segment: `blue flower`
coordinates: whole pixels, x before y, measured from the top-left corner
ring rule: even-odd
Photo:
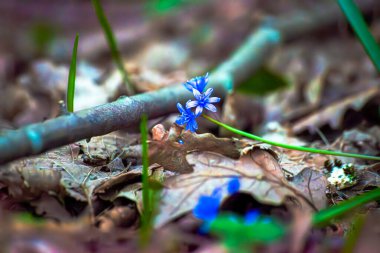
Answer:
[[[201,93],[203,92],[208,83],[208,73],[205,74],[207,75],[195,77],[183,84],[185,88],[191,92],[193,92],[193,89],[197,90]]]
[[[257,210],[252,210],[247,213],[246,213],[245,217],[244,221],[245,219],[245,224],[249,225],[254,223],[257,222],[260,216],[260,212]]]
[[[216,188],[213,192],[211,196],[203,195],[201,195],[196,206],[193,210],[193,215],[197,218],[207,222],[207,221],[211,221],[216,218],[217,214],[218,214],[219,206],[221,202],[221,197],[222,197],[220,188]]]
[[[180,125],[186,125],[185,130],[189,130],[194,133],[198,128],[197,121],[196,123],[196,118],[202,113],[204,108],[213,112],[216,112],[216,107],[211,103],[216,103],[220,101],[220,98],[216,97],[209,97],[213,91],[212,87],[208,89],[204,92],[204,90],[208,83],[208,72],[203,76],[199,76],[192,79],[184,83],[185,88],[193,93],[196,99],[195,101],[188,100],[186,104],[186,109],[181,104],[177,103],[177,107],[181,114],[177,119],[176,123]],[[195,112],[190,109],[196,107]]]
[[[176,123],[181,126],[186,125],[185,130],[190,130],[191,132],[195,132],[198,128],[198,123],[197,125],[196,119],[199,115],[193,113],[190,109],[186,109],[179,103],[177,103],[177,107],[181,115],[177,118]]]
[[[240,182],[238,177],[234,177],[228,182],[227,189],[228,193],[231,195],[239,191],[240,187]]]
[[[216,112],[216,107],[211,103],[216,103],[220,101],[220,98],[216,97],[210,97],[211,93],[213,92],[213,88],[209,88],[206,92],[202,93],[200,93],[197,89],[193,89],[193,93],[196,100],[194,101],[188,101],[186,104],[186,108],[191,108],[196,107],[195,114],[198,115],[202,113],[203,109],[204,108],[213,112]]]

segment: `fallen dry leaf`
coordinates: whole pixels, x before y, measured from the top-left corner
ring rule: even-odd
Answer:
[[[291,182],[297,189],[301,192],[313,203],[316,208],[321,209],[325,208],[327,205],[326,189],[328,184],[326,177],[323,172],[311,169],[307,167],[295,176]]]
[[[352,197],[372,189],[375,188],[380,187],[380,163],[377,163],[370,166],[366,166],[356,165],[355,163],[354,167],[356,172],[357,180],[357,184],[356,184],[352,187],[347,188],[340,191],[340,193],[344,195],[346,197]]]
[[[105,181],[97,186],[94,190],[94,195],[96,195],[105,200],[114,200],[121,190],[122,189],[127,185],[132,185],[136,183],[141,182],[141,168],[140,170],[136,170],[130,171],[126,173],[122,173],[109,179],[109,180]]]
[[[293,211],[294,223],[292,224],[291,231],[291,242],[289,243],[290,247],[290,252],[296,253],[300,253],[304,247],[307,241],[308,233],[310,231],[311,225],[311,220],[312,218],[310,213],[306,213],[296,208],[291,211]]]
[[[167,135],[163,135],[160,130],[160,136],[166,136],[161,138],[157,138],[153,137],[153,139],[162,139],[159,141],[151,141],[149,144],[149,158],[151,164],[156,163],[162,165],[167,170],[182,173],[188,173],[193,171],[192,167],[187,161],[186,156],[188,153],[196,151],[211,151],[235,159],[239,158],[241,149],[249,145],[247,143],[241,140],[226,138],[218,138],[209,133],[201,134],[196,134],[189,131],[181,131],[184,129],[175,125],[174,124]],[[179,143],[180,139],[183,143]]]
[[[35,102],[25,88],[15,85],[2,89],[0,96],[0,118],[7,120],[12,121],[20,114],[29,108],[33,106]]]
[[[288,196],[293,197],[299,201],[303,207],[305,199],[301,194],[286,182],[283,173],[279,164],[272,152],[258,148],[254,148],[248,151],[238,159],[234,159],[212,152],[192,152],[186,156],[188,163],[194,166],[194,171],[189,174],[184,174],[170,178],[165,183],[166,188],[162,191],[162,197],[159,214],[156,218],[156,226],[158,227],[183,214],[193,209],[197,203],[200,195],[210,195],[215,188],[225,186],[232,176],[236,176],[240,177],[241,185],[240,191],[252,194],[257,201],[264,203],[274,205],[281,205]],[[226,192],[223,192],[223,196],[226,197]]]
[[[34,199],[40,197],[42,193],[47,193],[62,197],[69,196],[79,201],[87,202],[90,198],[95,187],[124,171],[125,167],[119,157],[114,155],[117,150],[121,150],[122,139],[110,134],[104,136],[93,138],[90,143],[83,141],[48,152],[40,156],[14,162],[2,167],[0,171],[0,182],[7,186],[11,195],[15,198],[21,201]],[[100,156],[104,157],[107,163],[99,165],[89,162]]]
[[[355,129],[344,131],[342,134],[332,145],[332,147],[343,152],[353,153],[376,156],[380,154],[379,149],[380,151],[380,129],[377,125],[365,130]],[[348,162],[363,163],[369,161],[364,161],[360,159],[348,158],[341,158],[342,161]]]
[[[356,241],[355,245],[354,252],[363,252],[374,253],[378,251],[380,232],[380,214],[378,210],[372,210],[368,215],[362,218],[363,219],[362,223],[356,224],[355,223],[356,227],[350,228],[356,230],[357,236],[355,239]]]
[[[102,232],[112,232],[116,227],[125,228],[123,229],[130,228],[136,229],[139,220],[139,216],[136,207],[126,206],[116,206],[111,209],[104,212],[96,218],[96,223],[99,228]]]
[[[16,200],[22,201],[26,200],[30,200],[40,196],[43,192],[53,192],[58,195],[62,194],[64,190],[60,183],[61,177],[61,173],[57,171],[48,169],[43,166],[35,166],[34,159],[30,160],[24,160],[7,165],[2,167],[0,171],[0,180],[8,189],[9,194]],[[48,163],[44,164],[47,165]]]
[[[353,109],[357,111],[361,110],[370,100],[376,96],[379,96],[379,89],[376,87],[367,90],[355,95],[347,97],[340,101],[331,104],[327,107],[320,110],[298,121],[294,124],[292,128],[292,132],[297,134],[307,130],[311,131],[312,133],[315,132],[316,128],[319,128],[328,123],[334,130],[340,127],[343,121],[345,113],[349,109]]]
[[[245,129],[249,128],[252,130],[263,122],[264,118],[264,109],[262,103],[261,98],[252,99],[252,96],[245,95],[236,93],[232,93],[227,95],[223,104],[222,117],[222,122],[236,128],[241,129]],[[238,136],[231,132],[224,129],[225,128],[220,128],[219,133],[223,136],[229,137],[232,136]]]
[[[41,197],[37,200],[32,200],[29,204],[35,208],[35,210],[36,214],[41,216],[42,217],[59,221],[67,221],[71,219],[72,218],[71,216],[65,208],[65,206],[57,200],[58,199],[46,193],[43,193]]]

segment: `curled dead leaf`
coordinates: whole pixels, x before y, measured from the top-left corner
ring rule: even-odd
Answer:
[[[36,157],[14,162],[2,167],[0,171],[0,182],[7,186],[11,194],[20,201],[39,198],[42,193],[46,193],[62,197],[69,196],[79,201],[86,202],[90,199],[93,189],[98,185],[123,171],[125,168],[119,157],[112,156],[117,151],[121,150],[122,139],[111,134],[105,136],[93,138],[89,144],[84,141],[57,149]],[[108,163],[104,164],[102,159],[100,166],[93,162],[95,157],[99,157],[103,156]],[[92,158],[91,162],[86,162],[86,157]],[[86,154],[87,156],[81,156],[80,153]],[[105,167],[109,169],[101,169]]]
[[[240,151],[243,147],[248,146],[248,143],[236,139],[222,138],[218,138],[211,134],[210,133],[202,134],[191,133],[190,131],[182,131],[182,128],[174,125],[165,137],[159,141],[152,140],[149,145],[150,149],[149,152],[150,164],[157,163],[163,166],[167,170],[182,173],[188,173],[193,171],[192,166],[187,162],[186,155],[195,151],[212,151],[228,157],[236,159],[240,157]]]
[[[163,191],[162,196],[160,212],[156,219],[156,226],[160,226],[181,215],[193,209],[197,203],[200,195],[210,195],[215,188],[225,186],[232,176],[239,176],[241,185],[240,191],[250,193],[258,202],[274,205],[279,205],[283,203],[287,197],[294,197],[303,207],[305,203],[305,198],[296,189],[289,185],[285,179],[279,163],[272,153],[256,147],[238,159],[234,159],[214,152],[195,152],[189,153],[186,158],[189,164],[194,166],[194,171],[188,174],[184,174],[170,178],[165,183],[166,187]],[[222,192],[224,198],[227,192]]]
[[[61,177],[61,173],[56,171],[38,167],[37,168],[31,159],[17,163],[13,163],[7,166],[2,168],[0,172],[0,182],[1,182],[8,187],[8,192],[14,199],[23,201],[24,200],[30,200],[40,196],[43,192],[53,192],[58,195],[63,193],[63,189],[60,183]]]
[[[292,183],[295,187],[307,197],[318,209],[324,209],[327,205],[326,189],[328,184],[327,180],[323,172],[311,169],[306,167],[299,173],[293,178]]]
[[[96,222],[102,232],[109,232],[114,231],[115,227],[130,228],[130,227],[135,228],[137,227],[138,217],[137,209],[135,207],[127,206],[117,206],[103,213],[98,217],[97,216]]]
[[[300,120],[294,124],[292,128],[292,132],[296,133],[300,133],[306,130],[313,132],[315,132],[316,128],[319,128],[328,123],[333,129],[338,129],[341,125],[345,114],[348,109],[353,109],[357,111],[361,110],[371,99],[380,95],[378,87],[374,87],[357,94],[345,98],[337,102],[333,103],[327,107],[316,112]]]

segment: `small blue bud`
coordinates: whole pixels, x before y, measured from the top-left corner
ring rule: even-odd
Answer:
[[[245,223],[248,225],[255,223],[259,218],[260,216],[260,212],[257,210],[252,210],[248,212],[245,216]]]
[[[229,194],[231,195],[239,191],[240,187],[240,182],[238,177],[233,177],[228,183],[227,189]]]

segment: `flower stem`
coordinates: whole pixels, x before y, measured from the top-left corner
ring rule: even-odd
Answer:
[[[321,226],[325,225],[329,223],[333,220],[338,218],[348,213],[354,209],[363,205],[370,202],[380,199],[380,187],[358,196],[356,196],[348,200],[342,202],[336,205],[322,210],[315,214],[312,219],[312,224],[315,226]]]
[[[269,140],[263,138],[243,131],[230,126],[205,115],[203,115],[203,117],[212,122],[226,129],[227,130],[245,137],[261,142],[275,146],[287,149],[295,150],[312,153],[317,153],[326,155],[330,155],[344,157],[349,157],[362,159],[375,160],[379,160],[380,162],[380,157],[365,155],[358,154],[348,153],[333,151],[317,149],[308,147],[306,147],[291,145],[283,143],[280,143]]]

